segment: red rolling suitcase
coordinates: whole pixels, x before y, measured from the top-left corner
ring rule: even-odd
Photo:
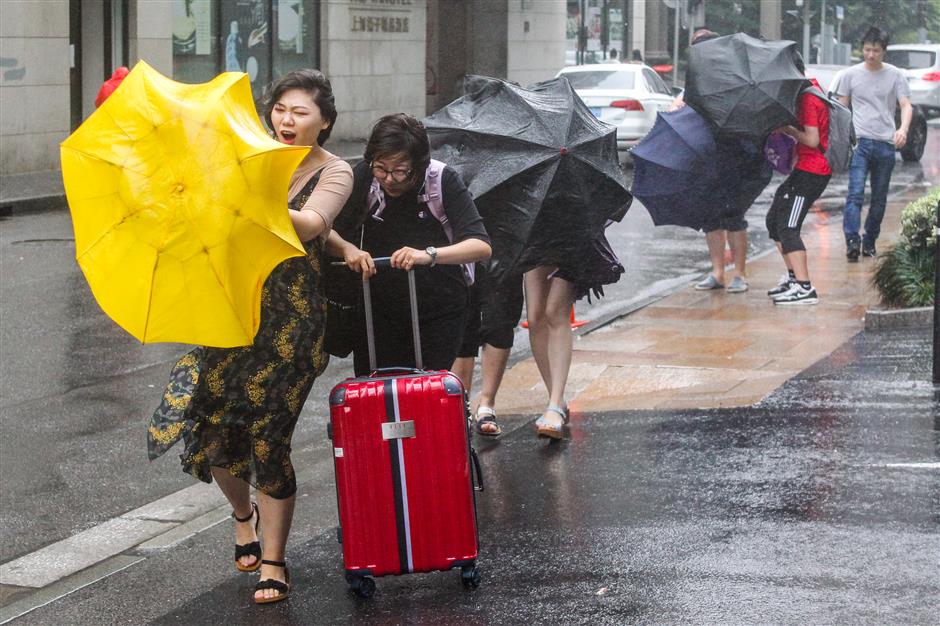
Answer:
[[[339,520],[338,538],[342,545],[346,580],[359,596],[371,596],[375,589],[374,576],[460,569],[462,583],[469,588],[477,588],[480,576],[477,566],[478,546],[473,471],[479,476],[479,466],[470,448],[465,393],[459,378],[447,371],[422,371],[414,275],[409,271],[409,286],[417,368],[375,370],[374,331],[368,282],[363,282],[371,375],[348,379],[334,387],[331,393],[329,434],[333,445]]]

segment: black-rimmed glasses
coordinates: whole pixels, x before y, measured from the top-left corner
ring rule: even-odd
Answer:
[[[374,177],[381,180],[386,180],[390,175],[394,182],[401,183],[406,181],[412,174],[412,169],[400,169],[388,170],[383,167],[373,163],[371,166],[372,172]]]

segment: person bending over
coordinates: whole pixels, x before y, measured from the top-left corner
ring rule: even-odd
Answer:
[[[775,241],[787,268],[787,273],[776,288],[769,290],[768,294],[776,305],[810,305],[819,303],[817,293],[810,280],[806,250],[800,235],[801,227],[809,209],[826,188],[832,171],[825,155],[829,142],[829,111],[825,96],[816,80],[810,80],[817,93],[804,92],[800,95],[797,113],[801,128],[790,126],[779,129],[797,140],[797,161],[791,174],[778,188],[766,219],[769,236]],[[799,70],[805,72],[802,60],[797,54],[795,60]]]
[[[348,267],[370,279],[376,339],[376,367],[415,367],[406,272],[376,271],[374,258],[390,257],[393,269],[415,270],[423,366],[430,370],[450,369],[461,346],[469,301],[468,277],[464,265],[488,259],[491,253],[488,235],[470,194],[454,169],[431,163],[429,139],[422,123],[410,115],[399,113],[382,117],[373,127],[362,160],[353,170],[353,191],[343,211],[343,227],[333,231],[328,240],[328,253],[343,259]],[[359,307],[358,335],[354,341],[354,370],[358,376],[370,372],[363,308]],[[441,203],[451,234],[426,201],[428,175],[440,175]]]

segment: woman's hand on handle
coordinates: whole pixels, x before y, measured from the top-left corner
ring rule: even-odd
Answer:
[[[455,244],[437,248],[436,265],[456,265],[486,260],[490,258],[492,251],[491,246],[485,241],[474,238],[470,238]],[[395,268],[409,270],[419,266],[430,266],[432,262],[431,256],[424,250],[420,250],[405,246],[394,252],[390,258],[390,265]]]
[[[431,256],[425,251],[405,246],[397,250],[391,255],[390,260],[391,267],[406,270],[410,270],[420,265],[431,265]]]
[[[362,274],[364,278],[373,276],[377,272],[373,258],[369,253],[354,246],[350,245],[344,249],[344,261],[349,269]]]

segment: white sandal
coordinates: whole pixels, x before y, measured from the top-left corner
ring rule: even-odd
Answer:
[[[562,439],[564,427],[569,420],[567,407],[549,404],[544,413],[535,422],[538,437],[545,437],[553,439]],[[545,417],[549,413],[554,413],[561,418],[559,421]]]

